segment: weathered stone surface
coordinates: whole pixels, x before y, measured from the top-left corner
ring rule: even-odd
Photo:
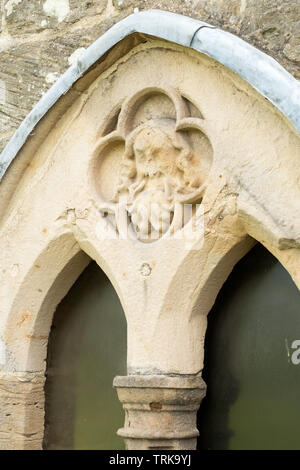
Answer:
[[[40,424],[44,416],[44,392],[43,388],[45,379],[43,375],[31,373],[17,373],[13,374],[0,374],[0,449],[41,449],[42,445],[43,435]]]
[[[291,37],[290,41],[285,46],[283,50],[284,55],[290,60],[295,62],[300,63],[300,36],[298,33],[298,35]],[[299,27],[300,29],[300,25],[299,23]]]
[[[0,90],[5,89],[0,95],[0,152],[15,130],[42,95],[69,66],[70,56],[80,48],[86,48],[115,23],[134,11],[155,8],[179,13],[205,21],[234,33],[274,57],[297,78],[300,78],[299,52],[300,42],[299,30],[300,18],[300,6],[297,0],[283,0],[279,5],[277,0],[172,0],[87,0],[7,0],[2,3],[2,21],[0,37]]]
[[[48,336],[54,310],[91,257],[110,277],[122,302],[128,325],[128,387],[119,384],[121,401],[145,405],[134,418],[136,425],[147,425],[144,410],[154,414],[154,423],[161,414],[167,427],[169,419],[164,407],[176,405],[173,401],[184,400],[183,385],[176,387],[169,382],[162,387],[162,376],[197,376],[202,372],[207,315],[224,281],[234,265],[253,245],[253,239],[263,243],[286,268],[299,287],[300,224],[299,209],[299,136],[277,109],[237,75],[204,55],[165,41],[130,38],[120,43],[106,55],[104,60],[87,73],[45,116],[21,150],[0,184],[1,229],[0,234],[0,347],[0,396],[2,448],[40,448],[44,424],[42,387]],[[118,10],[109,3],[100,22],[92,18],[81,20],[45,36],[14,36],[3,53],[1,94],[4,112],[2,119],[5,139],[26,111],[56,76],[67,67],[68,59],[80,48],[85,47],[132,7]],[[169,239],[161,229],[158,240],[149,244],[144,237],[106,237],[111,227],[116,227],[119,212],[111,210],[111,205],[131,187],[131,210],[138,199],[159,183],[158,220],[163,221],[164,211],[175,213],[175,204],[184,204],[180,196],[187,196],[195,206],[187,222],[181,217],[176,218]],[[132,210],[124,214],[147,235],[148,224],[141,224],[138,211]],[[191,239],[184,237],[183,228],[200,220],[204,223]],[[180,448],[180,436],[155,435],[158,439],[173,440],[173,448]],[[131,376],[138,376],[135,398],[126,394],[133,385]],[[263,26],[267,38],[276,33],[269,20]],[[173,416],[172,428],[181,426],[180,412]],[[152,387],[147,385],[148,376],[160,376]],[[191,187],[202,188],[202,179],[206,186],[198,194],[190,193]],[[189,2],[171,4],[184,12]],[[148,436],[139,434],[141,447],[146,447]],[[118,145],[126,143],[127,159],[124,149],[118,153]],[[188,424],[192,425],[194,415],[186,413]],[[233,13],[237,15],[238,3],[232,2]],[[261,18],[256,19],[252,28],[258,29]],[[110,192],[116,182],[117,198]],[[42,373],[33,376],[25,372],[34,370]],[[206,1],[204,10],[215,3]],[[297,48],[291,37],[290,48]],[[273,2],[265,2],[265,6],[272,8]],[[216,23],[222,21],[215,16],[211,19]],[[36,88],[27,90],[34,81]],[[17,8],[23,2],[13,2]]]
[[[65,31],[68,25],[89,17],[102,14],[106,7],[106,0],[86,0],[82,1],[74,0],[45,0],[41,1],[31,0],[19,0],[7,0],[5,4],[3,15],[6,21],[2,27],[13,37],[19,36],[23,37],[29,33],[38,33],[51,30],[56,31]]]
[[[197,412],[201,402],[205,395],[206,386],[201,376],[181,377],[173,377],[162,375],[132,376],[117,376],[114,380],[114,386],[125,411],[125,423],[123,428],[118,430],[118,435],[124,438],[127,450],[167,450],[195,450],[198,433],[196,425]]]

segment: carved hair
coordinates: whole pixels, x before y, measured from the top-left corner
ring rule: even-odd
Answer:
[[[156,123],[152,122],[139,127],[132,132],[127,141],[120,174],[120,182],[118,188],[118,193],[128,189],[133,182],[138,172],[138,168],[135,144],[138,138],[142,133],[147,135],[151,134],[152,139],[149,143],[149,149],[154,152],[157,150],[155,144],[162,150],[164,146],[172,147],[177,155],[173,161],[171,155],[169,164],[165,162],[165,168],[162,170],[162,163],[159,168],[160,173],[172,178],[176,176],[178,181],[182,180],[180,184],[182,190],[195,188],[199,183],[199,174],[200,168],[195,167],[191,169],[191,164],[194,154],[191,147],[182,135],[176,132],[174,128],[170,128],[170,123]],[[147,138],[145,135],[145,147],[147,144]],[[159,142],[154,142],[156,137]],[[167,150],[168,154],[171,152]]]

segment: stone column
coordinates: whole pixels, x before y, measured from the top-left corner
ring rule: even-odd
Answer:
[[[43,372],[0,372],[0,450],[41,450],[42,446],[44,429],[44,389],[45,377]]]
[[[118,396],[125,411],[125,424],[123,428],[118,430],[118,435],[124,438],[127,450],[165,450],[169,449],[180,450],[195,450],[199,433],[196,426],[197,411],[205,394],[206,386],[201,376],[138,375],[116,376],[112,385],[117,389]]]

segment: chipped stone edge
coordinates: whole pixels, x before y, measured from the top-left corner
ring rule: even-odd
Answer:
[[[236,36],[189,17],[161,10],[147,10],[130,15],[113,26],[89,47],[78,61],[74,64],[62,75],[33,108],[21,124],[0,155],[0,180],[36,125],[61,96],[66,93],[77,80],[98,60],[110,49],[123,39],[134,33],[140,33],[156,37],[191,48],[207,55],[230,69],[239,75],[261,94],[276,106],[294,125],[300,133],[300,83],[275,60]]]
[[[15,381],[27,383],[31,382],[42,381],[40,380],[45,381],[45,373],[40,371],[36,372],[27,372],[7,371],[0,371],[0,381],[9,382]]]

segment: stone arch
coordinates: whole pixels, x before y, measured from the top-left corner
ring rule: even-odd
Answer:
[[[18,264],[11,265],[9,274],[12,278],[11,283],[16,284],[10,293],[11,304],[7,309],[7,319],[3,326],[1,336],[2,352],[1,376],[3,408],[4,418],[2,422],[4,433],[1,448],[32,449],[40,449],[43,438],[44,408],[44,387],[48,337],[55,308],[68,291],[74,282],[88,263],[90,259],[80,248],[70,233],[64,233],[49,242],[41,252],[37,252],[31,266],[26,272],[22,272]],[[6,267],[2,269],[2,275],[5,276]]]
[[[299,84],[272,59],[231,35],[194,20],[165,12],[151,11],[129,17],[115,26],[89,48],[85,55],[60,78],[24,121],[2,154],[1,211],[0,239],[2,272],[0,333],[2,342],[2,379],[5,384],[17,384],[26,399],[22,405],[22,422],[17,431],[9,423],[7,436],[17,435],[13,445],[17,447],[40,447],[43,427],[42,389],[45,351],[52,310],[82,270],[89,257],[95,260],[109,277],[120,298],[128,323],[128,376],[116,378],[115,384],[130,420],[120,432],[129,448],[193,448],[196,434],[195,413],[206,389],[201,377],[206,316],[220,288],[233,266],[257,240],[266,246],[286,268],[299,286],[299,255],[300,225],[298,201],[300,175],[297,171],[299,154]],[[35,382],[41,405],[38,417],[27,407]],[[148,205],[154,201],[158,210],[157,214],[141,212],[139,204]],[[41,269],[45,269],[45,284],[38,295],[33,295],[36,280],[42,281]],[[191,209],[187,218],[183,219],[183,204],[189,204]],[[146,408],[152,418],[145,424],[143,415]],[[37,431],[29,433],[34,419]],[[149,226],[156,237],[149,240]],[[24,333],[28,340],[23,353]]]
[[[29,270],[25,272],[15,292],[3,332],[4,342],[9,345],[6,352],[8,358],[11,362],[11,367],[19,372],[28,371],[32,372],[45,370],[45,363],[47,351],[47,340],[52,321],[52,317],[56,307],[69,290],[72,285],[87,265],[90,259],[80,248],[70,233],[64,233],[53,240],[36,256]],[[54,258],[59,262],[53,263]]]

